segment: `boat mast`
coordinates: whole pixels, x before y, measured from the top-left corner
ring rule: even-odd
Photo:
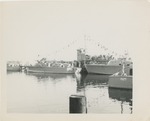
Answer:
[[[85,54],[84,59],[84,67],[85,69],[86,59],[86,38],[87,40],[86,35],[84,35],[84,56]],[[86,91],[85,79],[83,81],[85,82],[83,84],[84,88],[84,92],[83,92],[86,99]],[[87,112],[87,102],[86,104],[86,114]],[[86,101],[87,101],[88,100],[86,100]]]
[[[84,65],[86,62],[86,35],[84,35],[84,55],[85,53],[84,61]]]

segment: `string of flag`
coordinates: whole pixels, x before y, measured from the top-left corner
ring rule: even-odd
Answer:
[[[100,41],[96,41],[90,38],[90,37],[86,37],[88,38],[85,38],[87,42],[92,42],[99,47],[101,47],[99,48],[105,51],[109,51],[111,53],[107,53],[110,54],[115,55],[115,56],[119,54],[115,52],[116,51],[111,50],[107,47],[103,45]]]
[[[107,47],[103,45],[100,41],[96,41],[92,39],[89,37],[84,36],[85,41],[84,39],[84,41],[89,42],[91,42],[99,47],[101,48],[99,49],[103,49],[102,50],[110,52],[111,53],[107,53],[109,54],[117,56],[119,54],[117,53],[116,52],[111,50]],[[55,51],[50,54],[48,54],[48,56],[55,55],[71,47],[78,42],[76,41],[78,40],[74,40],[72,41],[68,44],[60,49],[59,49]],[[85,49],[86,49],[86,48],[85,47]],[[38,56],[39,56],[39,55],[38,54]]]
[[[77,41],[78,40],[74,40],[72,41],[68,44],[60,49],[56,50],[47,56],[55,55],[73,46]]]

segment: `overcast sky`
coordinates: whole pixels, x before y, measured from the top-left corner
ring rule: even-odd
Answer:
[[[127,50],[131,56],[134,54],[135,47],[137,48],[141,46],[139,43],[143,42],[144,43],[150,41],[150,3],[146,0],[133,0],[115,1],[111,2],[107,0],[107,2],[82,2],[76,1],[68,2],[70,1],[58,2],[5,2],[3,5],[2,17],[3,33],[3,49],[6,60],[16,60],[25,61],[32,60],[36,59],[39,54],[41,58],[42,57],[46,57],[50,59],[57,59],[72,60],[76,59],[76,49],[81,47],[85,47],[84,35],[85,37],[93,41],[87,41],[86,44],[87,53],[92,54],[100,54],[103,52],[97,44],[98,42],[106,47],[111,51],[114,51],[120,54]]]

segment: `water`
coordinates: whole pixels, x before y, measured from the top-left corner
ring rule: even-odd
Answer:
[[[11,72],[7,73],[7,112],[10,113],[63,113],[68,114],[69,112],[69,97],[74,94],[78,94],[85,95],[87,99],[87,113],[110,114],[115,113],[119,114],[123,113],[128,114],[132,113],[132,91],[130,90],[114,89],[108,88],[107,84],[108,82],[108,76],[100,75],[83,75],[77,74],[79,75],[63,74],[28,74],[21,72]]]

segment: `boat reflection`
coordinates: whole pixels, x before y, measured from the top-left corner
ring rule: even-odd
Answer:
[[[123,105],[124,103],[128,103],[130,107],[131,112],[132,114],[132,90],[124,89],[109,88],[108,87],[109,98],[116,100],[121,101],[121,113],[123,113]]]
[[[23,72],[13,71],[6,71],[6,74],[17,74],[18,72],[18,74]]]
[[[84,75],[86,74],[76,74],[77,86],[77,91],[79,92],[83,90],[83,88],[87,87],[88,86],[96,87],[99,86],[100,87],[101,86],[102,87],[107,85],[108,84],[108,80],[109,76],[107,75],[102,75],[88,74]]]
[[[44,81],[45,79],[45,81],[50,79],[51,80],[57,80],[69,77],[74,77],[74,75],[72,74],[56,74],[42,73],[26,73],[27,75],[36,77],[38,81]]]

